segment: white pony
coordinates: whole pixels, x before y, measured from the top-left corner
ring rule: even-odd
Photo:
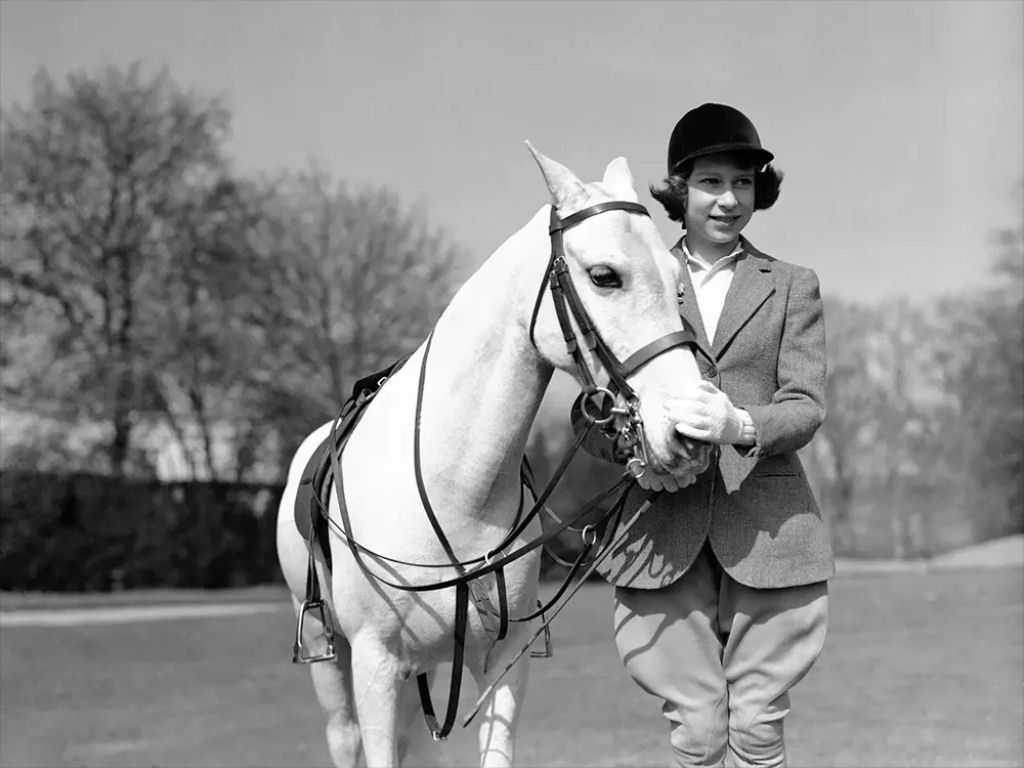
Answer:
[[[373,399],[342,454],[343,489],[354,541],[389,558],[431,565],[484,555],[505,538],[521,508],[520,464],[532,422],[555,367],[576,373],[545,282],[549,252],[549,206],[544,206],[523,228],[508,238],[461,288],[436,323],[423,376],[419,456],[424,488],[452,552],[447,553],[426,515],[414,474],[414,418],[425,345],[419,348]],[[418,766],[432,760],[429,737],[412,742],[409,733],[429,734],[418,722],[417,676],[452,660],[455,589],[413,593],[386,586],[364,570],[401,584],[426,584],[458,575],[456,569],[417,568],[363,555],[362,567],[337,529],[340,514],[336,494],[330,502],[332,569],[328,572],[316,547],[317,573],[336,629],[337,660],[310,665],[314,688],[326,713],[328,747],[335,765],[391,766],[408,759]],[[653,340],[682,331],[675,294],[680,269],[648,217],[628,210],[607,210],[564,232],[565,263],[583,304],[610,350],[622,361]],[[676,346],[646,363],[628,379],[639,397],[649,464],[659,471],[684,475],[703,470],[708,455],[681,442],[664,412],[663,400],[676,387],[701,380],[691,349]],[[527,143],[541,170],[561,219],[603,201],[638,201],[626,160],[620,157],[608,165],[601,183],[584,184],[568,168],[538,153]],[[529,662],[524,658],[501,680],[483,706],[479,736],[482,766],[510,766]],[[306,585],[308,549],[295,524],[294,505],[304,467],[332,427],[326,423],[305,439],[292,462],[279,513],[276,539],[281,566],[298,610]],[[484,692],[532,635],[530,623],[512,624],[507,638],[498,642],[471,604],[468,614],[464,663]],[[539,548],[504,568],[510,616],[526,616],[537,606]],[[512,551],[541,535],[536,520],[502,551]],[[305,615],[309,641],[324,629],[312,614]],[[478,581],[496,603],[495,577],[487,574]],[[601,371],[593,351],[583,351],[591,371]]]

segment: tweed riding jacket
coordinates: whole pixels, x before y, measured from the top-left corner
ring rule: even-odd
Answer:
[[[755,446],[722,446],[715,450],[710,467],[691,485],[675,493],[661,493],[600,567],[602,575],[615,586],[652,589],[666,586],[684,575],[707,540],[724,570],[739,583],[756,588],[780,588],[823,581],[835,573],[828,533],[796,451],[808,443],[825,418],[825,329],[818,280],[814,271],[769,257],[741,238],[744,254],[737,262],[713,342],[707,339],[687,268],[681,270],[686,285],[679,312],[698,333],[698,346],[695,352],[702,376],[727,394],[734,405],[749,412],[756,430]],[[593,432],[583,447],[602,458],[612,458],[611,442]],[[637,486],[631,493],[622,520],[628,520],[647,493]],[[683,261],[679,243],[672,252]]]

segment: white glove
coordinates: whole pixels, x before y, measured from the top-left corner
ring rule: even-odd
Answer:
[[[696,479],[696,475],[689,475],[681,477],[673,475],[659,473],[647,468],[637,479],[638,484],[646,490],[653,491],[658,491],[675,492],[692,484]]]
[[[703,380],[700,383],[667,401],[666,408],[670,420],[676,423],[676,431],[692,438],[719,444],[735,444],[740,442],[744,432],[744,420],[739,411],[731,402],[728,396],[709,381]]]

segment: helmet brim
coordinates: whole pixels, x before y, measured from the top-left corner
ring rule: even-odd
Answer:
[[[689,161],[715,154],[729,153],[744,154],[754,157],[754,164],[760,168],[774,160],[774,154],[764,148],[746,143],[723,143],[703,147],[688,154],[675,162],[669,170],[671,175],[680,165]]]

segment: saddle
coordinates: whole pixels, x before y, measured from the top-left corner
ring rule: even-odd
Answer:
[[[332,568],[331,548],[327,545],[329,524],[325,513],[328,509],[333,485],[338,482],[340,491],[340,478],[335,479],[331,458],[331,440],[335,440],[339,456],[368,405],[383,385],[407,360],[406,355],[380,371],[360,379],[354,384],[351,396],[344,403],[338,418],[338,429],[332,431],[316,448],[303,470],[294,508],[295,523],[298,530],[311,549],[315,542],[320,542],[328,571]],[[344,494],[339,492],[337,496],[339,504],[345,505]]]

